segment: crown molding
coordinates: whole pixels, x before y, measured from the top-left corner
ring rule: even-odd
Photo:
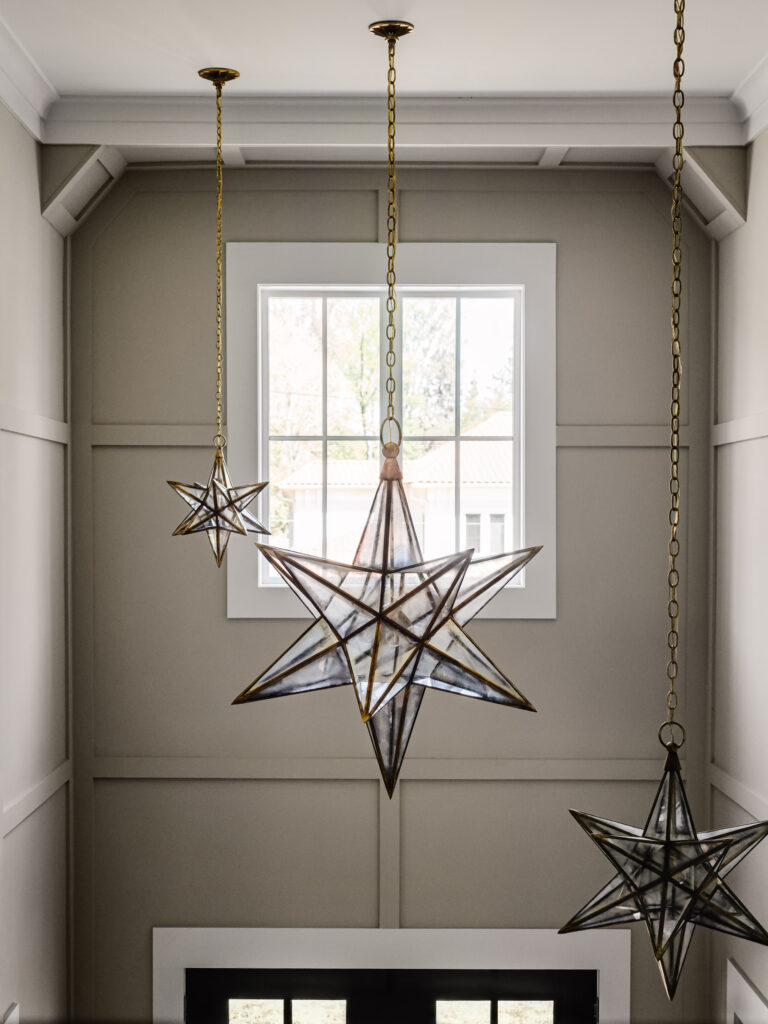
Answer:
[[[430,154],[434,160],[466,159],[476,152],[479,159],[485,149],[501,150],[514,147],[565,147],[578,146],[656,148],[670,144],[670,101],[656,98],[553,98],[429,99],[404,97],[398,105],[398,149],[407,158],[410,150]],[[233,96],[225,106],[225,144],[252,151],[251,159],[274,159],[274,153],[295,149],[297,158],[311,159],[332,150],[340,160],[382,148],[382,103],[381,99],[297,97],[260,99]],[[55,144],[98,144],[118,146],[201,148],[212,146],[211,103],[196,98],[156,99],[137,97],[89,98],[61,98],[52,103],[43,126],[43,142]],[[737,108],[729,99],[692,97],[686,105],[686,143],[693,145],[743,145],[744,127]]]
[[[745,143],[750,142],[768,126],[768,57],[766,55],[737,87],[732,94],[730,98],[740,115],[745,127]]]
[[[0,16],[0,100],[38,141],[42,140],[44,121],[48,108],[59,96],[55,89],[16,38],[4,20]]]

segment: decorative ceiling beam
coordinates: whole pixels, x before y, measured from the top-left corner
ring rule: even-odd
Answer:
[[[42,146],[43,180],[50,177],[54,183],[47,189],[42,202],[42,215],[62,236],[67,237],[76,230],[82,220],[122,175],[126,162],[119,150],[113,147],[102,146],[92,147],[69,147],[73,150],[82,149],[81,153],[72,153],[72,160],[58,168],[58,147]]]
[[[668,101],[650,98],[628,99],[579,98],[418,99],[403,99],[398,144],[406,158],[409,150],[430,151],[433,160],[465,159],[473,151],[518,147],[661,147],[669,144]],[[380,101],[369,99],[324,99],[313,97],[282,99],[232,97],[225,126],[226,145],[258,151],[259,158],[268,159],[271,148],[335,151],[340,159],[364,148],[382,151]],[[149,100],[144,98],[64,99],[52,103],[43,126],[43,142],[59,144],[87,143],[119,146],[210,147],[209,104],[197,99]],[[686,141],[695,145],[742,145],[745,141],[745,127],[736,106],[729,99],[694,98],[689,101]]]

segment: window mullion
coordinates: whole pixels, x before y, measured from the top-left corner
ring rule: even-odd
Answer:
[[[327,491],[328,463],[328,375],[327,367],[328,349],[327,328],[328,324],[327,307],[328,297],[323,295],[322,302],[322,439],[321,445],[322,469],[322,557],[327,557],[327,519],[328,497]]]
[[[454,406],[454,517],[455,551],[459,551],[461,547],[461,531],[460,527],[461,505],[461,492],[460,479],[461,467],[460,450],[461,418],[460,398],[461,392],[461,300],[458,295],[455,299],[455,383]]]
[[[395,416],[402,428],[403,420],[403,383],[404,379],[403,366],[403,321],[402,298],[397,302],[396,311],[395,354],[396,361],[393,373],[395,380]]]

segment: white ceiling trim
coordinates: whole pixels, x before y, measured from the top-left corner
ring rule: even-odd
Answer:
[[[474,150],[480,159],[485,150],[518,147],[568,147],[575,146],[660,148],[669,144],[671,133],[670,102],[665,99],[649,98],[627,99],[579,98],[418,99],[403,97],[398,108],[398,149],[407,160],[409,149],[430,153],[435,160],[465,159]],[[232,97],[225,107],[224,144],[258,150],[260,158],[269,159],[271,151],[294,149],[300,158],[311,159],[315,153],[333,151],[339,159],[365,150],[380,151],[383,145],[382,99],[317,98],[263,99]],[[159,99],[118,97],[107,99],[63,98],[53,102],[43,126],[42,142],[58,144],[90,144],[119,146],[208,147],[212,146],[213,104],[200,99]],[[690,145],[742,145],[746,139],[743,121],[735,104],[724,98],[691,98],[686,107],[686,142]]]
[[[750,142],[768,126],[768,56],[765,57],[737,87],[731,95],[731,99],[738,109],[745,124],[746,141]]]
[[[0,16],[0,99],[37,140],[41,140],[45,115],[52,102],[59,98],[58,93],[16,38],[4,20]]]

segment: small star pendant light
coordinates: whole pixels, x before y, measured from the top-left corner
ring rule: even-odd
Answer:
[[[533,706],[464,631],[464,627],[497,592],[519,572],[539,550],[537,546],[497,556],[474,558],[472,549],[425,562],[420,549],[397,460],[403,433],[394,412],[395,318],[395,256],[397,236],[395,149],[395,48],[397,40],[413,28],[406,22],[379,22],[369,28],[388,42],[388,131],[387,356],[387,411],[380,434],[384,459],[378,488],[352,563],[342,563],[259,544],[260,550],[315,617],[313,623],[281,657],[265,670],[234,700],[237,704],[324,688],[351,684],[370,735],[387,792],[392,796],[425,688],[433,688],[533,711]]]
[[[682,252],[681,244],[682,210],[683,125],[681,116],[684,99],[682,89],[685,0],[673,0],[677,20],[673,39],[676,45],[674,106],[676,114],[673,132],[675,143],[672,218],[673,233],[672,376],[670,467],[669,615],[666,716],[658,736],[667,753],[663,776],[644,829],[629,826],[581,812],[570,812],[615,868],[617,874],[559,930],[564,933],[644,920],[669,1000],[675,995],[692,935],[698,925],[768,945],[768,934],[723,880],[726,876],[768,833],[768,820],[729,829],[697,833],[683,786],[678,751],[685,741],[685,730],[676,720],[678,698],[676,690],[679,604],[677,594],[679,578],[676,562],[680,547],[677,532],[679,521],[679,440],[681,371],[680,324]]]
[[[233,487],[230,478],[223,451],[226,443],[222,430],[222,190],[223,183],[222,162],[221,100],[223,84],[240,76],[237,71],[221,68],[207,68],[199,71],[200,76],[214,84],[216,91],[217,125],[217,210],[216,233],[217,269],[216,286],[216,398],[217,408],[214,463],[206,486],[199,483],[185,484],[174,481],[167,482],[190,507],[189,513],[173,532],[174,536],[206,532],[217,564],[221,565],[230,535],[234,533],[245,534],[249,532],[268,534],[268,530],[247,510],[247,506],[268,484],[262,483]]]

